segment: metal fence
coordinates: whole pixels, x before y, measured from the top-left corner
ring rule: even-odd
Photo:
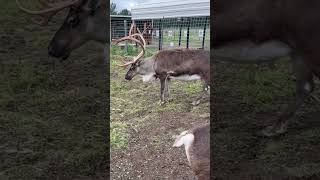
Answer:
[[[163,49],[178,48],[199,48],[210,49],[210,17],[189,17],[187,18],[168,18],[145,20],[136,20],[134,21],[141,32],[147,29],[144,34],[147,44],[147,48]],[[132,21],[130,20],[120,20],[116,21],[111,21],[111,38],[116,39],[124,36],[128,34]]]

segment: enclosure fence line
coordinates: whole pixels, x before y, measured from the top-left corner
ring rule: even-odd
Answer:
[[[141,32],[145,30],[145,32],[143,35],[146,41],[147,48],[152,48],[160,50],[162,49],[183,48],[189,48],[210,49],[210,17],[185,17],[183,18],[164,18],[158,19],[134,20],[134,22]],[[112,39],[117,39],[128,35],[129,29],[132,23],[132,19],[128,19],[124,20],[117,20],[111,21],[111,32]],[[128,43],[126,42],[121,44],[127,52],[128,49]]]

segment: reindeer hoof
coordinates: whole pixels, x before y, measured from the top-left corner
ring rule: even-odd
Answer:
[[[167,101],[162,101],[160,100],[158,104],[161,106],[165,104],[166,102]]]
[[[287,127],[283,125],[281,126],[272,126],[266,127],[266,128],[262,130],[260,135],[262,136],[271,137],[278,136],[285,133],[287,131]]]
[[[200,100],[195,100],[197,101],[193,101],[191,104],[194,106],[196,106],[200,104]]]
[[[169,98],[165,101],[168,102],[172,102],[173,100],[173,98]]]

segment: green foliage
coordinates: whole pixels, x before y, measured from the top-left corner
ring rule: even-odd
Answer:
[[[123,9],[119,12],[117,12],[116,8],[117,8],[116,4],[112,2],[110,6],[110,14],[113,15],[131,15],[131,12],[127,9]]]
[[[110,8],[110,14],[113,15],[117,15],[116,6],[116,4],[115,3],[111,3]]]
[[[123,9],[117,14],[120,15],[131,15],[131,12],[127,9]]]

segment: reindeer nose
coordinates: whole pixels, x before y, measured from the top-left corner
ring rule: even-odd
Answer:
[[[57,57],[56,56],[53,49],[51,45],[48,47],[48,54],[53,57]]]
[[[54,45],[50,44],[48,47],[48,54],[53,57],[58,58],[62,57],[62,56],[66,55],[66,54],[64,49],[58,46],[53,44]]]

